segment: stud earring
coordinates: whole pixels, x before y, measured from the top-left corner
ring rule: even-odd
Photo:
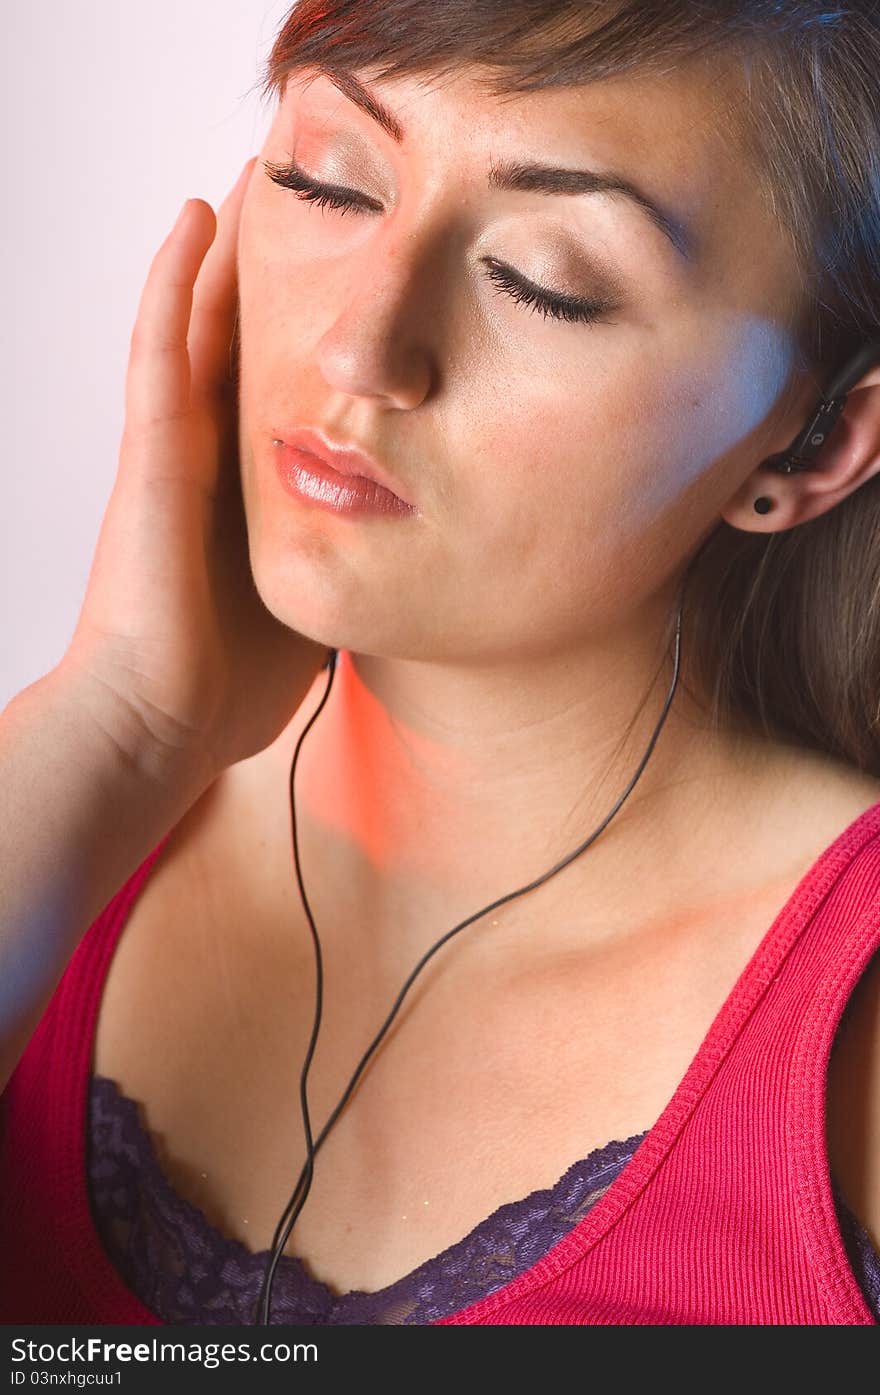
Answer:
[[[774,505],[771,498],[764,496],[759,496],[754,502],[754,507],[755,511],[761,514],[765,514],[771,510]]]

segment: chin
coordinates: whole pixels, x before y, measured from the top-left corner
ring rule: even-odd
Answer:
[[[284,564],[255,557],[251,564],[256,589],[264,606],[284,626],[326,647],[391,657],[404,657],[406,642],[401,630],[414,631],[409,640],[415,640],[418,627],[411,617],[396,616],[377,604],[372,591],[349,577],[341,580],[333,575],[333,570],[313,565],[301,553],[295,560]]]

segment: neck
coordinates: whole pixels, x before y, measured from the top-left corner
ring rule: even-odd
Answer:
[[[320,928],[319,906],[337,921],[353,917],[377,934],[412,935],[411,945],[425,944],[484,906],[534,881],[576,849],[603,822],[633,777],[661,715],[672,677],[672,652],[665,653],[668,611],[653,625],[615,633],[578,651],[509,666],[469,667],[339,652],[330,697],[302,744],[295,775],[296,820],[303,879]],[[632,791],[591,846],[547,882],[498,910],[506,917],[558,918],[577,909],[583,936],[583,908],[590,907],[597,922],[632,914],[633,898],[656,870],[661,887],[699,866],[698,841],[722,786],[754,780],[753,748],[743,736],[710,730],[680,682],[653,751]],[[289,773],[296,741],[324,693],[328,672],[323,671],[290,727],[257,760],[290,856]]]

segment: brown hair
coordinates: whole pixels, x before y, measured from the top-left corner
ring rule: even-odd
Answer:
[[[466,65],[479,65],[486,73],[486,91],[495,95],[586,83],[634,70],[664,73],[700,53],[739,60],[745,98],[739,130],[753,156],[755,175],[768,207],[790,241],[803,295],[793,311],[792,337],[799,367],[821,392],[831,371],[880,329],[880,5],[867,0],[832,8],[807,0],[443,0],[299,0],[282,25],[267,60],[261,95],[279,95],[290,72],[307,68],[369,72],[377,81],[414,73],[441,81]],[[823,751],[880,776],[880,474],[820,516],[783,532],[750,533],[722,521],[700,549],[687,588],[687,647],[693,678],[715,723],[760,730],[773,738]]]

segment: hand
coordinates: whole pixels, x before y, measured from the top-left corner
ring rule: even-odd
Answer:
[[[149,756],[204,769],[206,780],[271,743],[291,720],[331,651],[280,623],[263,605],[251,576],[238,455],[237,386],[228,369],[237,303],[236,257],[240,209],[256,160],[251,158],[216,216],[204,199],[190,199],[152,261],[132,334],[126,382],[125,420],[116,479],[102,524],[81,612],[71,643],[55,672],[63,673],[135,757]]]

